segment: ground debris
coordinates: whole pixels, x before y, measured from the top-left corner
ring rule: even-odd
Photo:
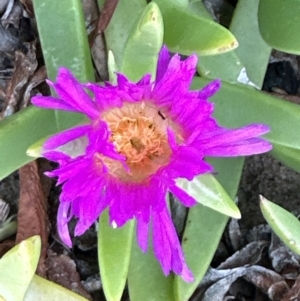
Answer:
[[[34,12],[32,0],[20,0],[20,1],[23,5],[25,7],[26,11],[30,17],[33,17],[34,16]]]
[[[33,161],[21,167],[19,171],[20,181],[20,193],[18,217],[18,228],[16,240],[16,244],[34,235],[40,235],[42,244],[40,260],[37,269],[37,273],[42,276],[45,276],[46,272],[44,261],[46,256],[48,245],[48,237],[49,231],[47,211],[47,200],[42,188],[37,161]]]
[[[257,241],[247,244],[242,250],[238,251],[235,253],[225,261],[218,266],[218,269],[229,269],[233,268],[240,267],[251,264],[257,264],[261,259],[263,250],[267,247],[268,243],[269,242],[263,241]]]
[[[106,0],[103,7],[102,6],[101,12],[98,18],[96,27],[91,34],[90,38],[91,44],[91,52],[93,60],[99,75],[102,81],[108,80],[107,55],[106,45],[103,34],[109,23],[117,6],[119,0]]]
[[[276,296],[276,299],[270,299],[274,301],[278,301],[277,296],[281,295],[287,291],[288,287],[284,280],[282,276],[273,271],[260,266],[255,265],[253,266],[241,267],[232,269],[222,270],[218,270],[210,269],[201,283],[199,287],[199,291],[196,298],[193,300],[212,301],[223,301],[225,297],[229,292],[230,295],[230,288],[235,281],[239,278],[242,277],[249,282],[252,283],[263,292],[267,295],[271,287],[272,295],[273,297]],[[283,290],[282,285],[278,286],[273,285],[279,282],[285,283]],[[242,293],[245,289],[244,285],[238,289]],[[212,282],[212,280],[216,280],[213,284],[208,287],[207,284]],[[235,286],[235,292],[237,289]]]
[[[76,269],[76,265],[74,261],[69,257],[63,254],[58,255],[49,249],[48,254],[46,261],[47,272],[47,276],[49,280],[61,285],[70,290],[81,295],[86,298],[91,300],[91,296],[86,291],[81,283],[79,275]]]
[[[300,270],[300,256],[296,254],[289,249],[287,247],[273,232],[272,235],[272,241],[269,250],[269,256],[272,261],[272,266],[274,270],[283,275],[285,279],[294,280],[299,276]]]
[[[8,83],[6,91],[6,95],[5,100],[3,112],[1,114],[2,118],[7,117],[18,111],[22,104],[24,93],[32,75],[33,75],[37,67],[36,52],[35,47],[33,43],[27,43],[28,49],[27,55],[20,51],[16,51],[15,56],[15,65],[12,77]]]

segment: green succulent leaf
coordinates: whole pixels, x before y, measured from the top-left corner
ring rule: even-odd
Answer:
[[[292,214],[286,210],[276,204],[269,201],[265,198],[261,196],[260,199],[260,205],[262,213],[264,217],[272,229],[281,240],[294,252],[300,255],[300,221]]]
[[[131,32],[134,26],[138,21],[142,14],[147,4],[147,0],[123,0],[118,2],[118,4],[110,21],[107,28],[104,31],[107,48],[108,51],[112,51],[115,57],[116,64],[119,70],[121,67],[126,43]],[[98,0],[100,11],[103,6],[104,2],[103,0]]]
[[[107,210],[100,216],[98,235],[98,257],[100,273],[102,281],[104,293],[108,301],[116,301],[120,300],[124,289],[127,277],[131,251],[134,227],[134,222],[130,221],[124,226],[120,228],[114,228],[108,225],[110,224],[109,217]]]
[[[213,175],[209,174],[205,174],[196,177],[191,181],[181,178],[176,180],[176,185],[185,191],[198,202],[203,205],[219,212],[228,216],[236,218],[240,218],[241,216],[238,208],[232,199],[228,195],[220,183],[215,179]]]
[[[128,286],[130,298],[131,301],[138,301],[142,300],[147,301],[174,301],[173,288],[173,277],[171,276],[166,277],[163,273],[160,265],[154,256],[152,246],[151,239],[149,239],[149,245],[147,253],[143,253],[138,246],[136,241],[133,242],[132,251],[129,270],[128,277]]]
[[[219,54],[212,56],[199,56],[199,58],[197,66],[197,70],[202,76],[213,79],[218,78],[231,83],[238,83],[238,79],[243,69],[245,68],[237,54],[235,49],[229,52]],[[188,8],[190,12],[196,14],[200,17],[202,17],[212,22],[213,22],[212,18],[202,2],[191,2]]]
[[[206,272],[210,264],[219,243],[228,219],[228,217],[200,204],[191,208],[188,215],[187,222],[182,240],[182,245],[186,260],[194,275],[195,279],[193,283],[187,283],[177,276],[175,278],[175,301],[187,301],[196,289]],[[235,198],[239,183],[244,160],[243,158],[209,158],[209,163],[211,163],[217,173],[216,178],[223,187],[231,198]]]
[[[300,55],[300,45],[299,34],[300,20],[299,18],[300,4],[299,0],[291,0],[287,1],[275,0],[260,0],[259,8],[258,13],[259,27],[261,34],[264,39],[271,47],[281,51]]]
[[[34,275],[26,292],[24,299],[21,301],[43,300],[44,301],[58,301],[62,300],[75,301],[88,301],[87,299],[53,282],[47,280],[37,275]]]
[[[84,120],[83,115],[65,112],[58,112],[51,110],[43,110],[36,107],[30,107],[9,117],[0,122],[0,148],[1,152],[0,161],[0,180],[27,163],[34,159],[26,154],[29,147],[41,139],[80,123]]]
[[[193,1],[189,1],[188,5],[185,5],[185,7],[189,13],[194,14],[199,17],[201,17],[205,18],[209,20],[212,20],[212,18],[210,14],[207,10],[202,0],[197,0]]]
[[[245,67],[247,76],[257,87],[261,88],[263,82],[271,51],[271,47],[267,45],[261,36],[259,31],[257,15],[258,10],[259,0],[239,0],[230,25],[230,29],[237,39],[240,46],[235,51],[242,63]]]
[[[18,244],[4,255],[0,260],[0,300],[2,296],[3,300],[15,301],[23,301],[25,294],[35,272],[38,262],[40,255],[41,241],[39,236],[33,236]]]
[[[290,148],[292,147],[287,147],[273,143],[272,155],[279,160],[289,167],[293,169],[298,172],[300,172],[300,149]]]
[[[240,59],[236,53],[236,50],[226,53],[213,56],[206,56],[200,57],[197,66],[197,70],[199,74],[207,78],[215,79],[219,78],[230,83],[238,83],[238,78],[244,68],[245,68]]]
[[[178,52],[182,54],[189,55],[195,52],[200,55],[209,55],[227,52],[239,46],[234,36],[225,28],[213,21],[206,18],[201,17],[189,12],[188,5],[185,9],[182,5],[178,5],[172,1],[166,0],[155,0],[161,11],[164,23],[164,43],[166,43],[170,50],[174,52]]]
[[[84,81],[94,80],[94,73],[86,31],[81,0],[71,0],[67,1],[53,0],[49,1],[45,0],[33,0],[35,15],[43,53],[47,70],[48,77],[53,81],[56,77],[58,68],[63,66],[69,69],[76,75],[79,80]]]
[[[147,73],[151,73],[153,79],[155,77],[158,55],[163,43],[163,26],[161,13],[157,5],[153,2],[148,4],[134,29],[131,33],[125,47],[121,70],[129,78],[134,81],[138,80]]]

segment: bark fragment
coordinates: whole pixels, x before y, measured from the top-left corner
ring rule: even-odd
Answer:
[[[37,161],[33,161],[20,168],[19,172],[20,180],[20,195],[18,217],[18,228],[16,240],[16,244],[34,235],[40,235],[42,244],[41,254],[37,270],[37,273],[42,276],[46,274],[44,261],[47,252],[48,242],[48,236],[49,232],[47,212],[47,203],[42,188]]]

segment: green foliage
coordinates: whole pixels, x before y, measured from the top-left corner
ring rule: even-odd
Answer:
[[[274,143],[273,144],[272,155],[279,160],[289,167],[293,169],[298,172],[300,172],[300,149],[285,146]]]
[[[236,38],[239,44],[239,47],[228,53],[214,56],[200,57],[198,65],[198,70],[202,76],[213,78],[220,78],[225,81],[232,83],[242,83],[247,84],[250,82],[260,88],[262,85],[271,50],[271,49],[263,40],[260,34],[258,26],[257,13],[259,0],[240,0],[235,10],[233,18],[229,28]],[[200,14],[204,15],[205,8],[202,6]]]
[[[132,251],[128,277],[128,284],[130,299],[132,301],[148,300],[155,301],[174,301],[173,288],[173,276],[166,277],[163,273],[160,265],[157,260],[154,256],[152,246],[152,238],[150,233],[149,245],[147,253],[142,252],[138,246],[135,240],[132,247]]]
[[[4,298],[4,300],[15,301],[22,301],[24,298],[27,289],[31,281],[36,269],[40,255],[41,241],[39,236],[33,236],[17,245],[9,251],[1,258],[0,263],[0,297]]]
[[[299,18],[300,4],[300,0],[291,0],[287,1],[277,0],[260,0],[259,9],[258,11],[259,27],[261,34],[264,39],[271,47],[281,51],[300,55],[300,41],[298,37],[299,35],[300,20]]]
[[[259,0],[240,0],[237,5],[230,27],[231,32],[235,35],[239,43],[239,47],[235,51],[242,63],[245,67],[248,78],[258,87],[261,88],[264,78],[271,51],[271,47],[268,46],[262,38],[259,31],[257,15]]]
[[[114,55],[117,67],[120,70],[123,60],[123,56],[126,43],[131,32],[134,26],[138,21],[147,4],[147,0],[123,0],[119,1],[111,20],[109,24],[104,33],[107,47],[107,50],[112,52]],[[102,0],[98,0],[98,2],[100,9],[103,7],[104,1]]]
[[[240,218],[241,216],[238,208],[232,199],[228,195],[224,189],[216,179],[210,174],[206,174],[195,177],[191,182],[185,179],[178,179],[176,182],[177,186],[184,190],[198,202],[203,205],[219,212],[226,215],[230,216],[234,218]]]
[[[269,201],[261,196],[261,200],[260,205],[262,213],[264,217],[272,229],[279,238],[294,252],[300,255],[300,221],[292,214],[286,210],[276,204]]]
[[[83,121],[83,116],[78,114],[63,112],[58,112],[51,110],[43,110],[36,107],[30,107],[0,122],[0,147],[1,151],[0,162],[0,179],[2,179],[20,167],[33,160],[34,159],[26,154],[27,149],[33,144],[39,140],[70,127]]]
[[[45,301],[68,300],[69,301],[88,301],[87,299],[53,282],[47,280],[37,275],[34,275],[27,290],[24,298],[22,301],[42,300]]]
[[[0,260],[0,300],[15,301],[27,301],[38,300],[49,301],[58,300],[81,301],[86,301],[88,300],[61,286],[38,276],[35,273],[40,256],[41,246],[41,241],[39,236],[33,236],[21,242],[5,254]]]
[[[86,34],[85,23],[82,8],[81,0],[72,0],[64,1],[54,0],[50,1],[44,0],[33,0],[34,9],[42,48],[48,76],[53,81],[56,77],[58,68],[62,66],[66,67],[73,72],[78,79],[84,82],[94,80],[94,73],[91,58],[87,35]]]
[[[130,258],[132,241],[134,226],[134,222],[132,221],[120,228],[115,229],[109,225],[109,216],[107,210],[100,216],[98,235],[98,258],[103,289],[107,300],[110,301],[115,301],[120,300],[126,283]]]
[[[145,9],[134,29],[129,36],[125,47],[123,59],[121,66],[121,71],[128,76],[130,80],[135,81],[139,80],[144,75],[148,73],[152,74],[152,79],[156,78],[155,77],[158,54],[162,46],[163,38],[163,28],[162,17],[158,6],[154,3],[150,3]]]
[[[188,8],[184,9],[183,5],[179,5],[167,0],[155,0],[159,7],[162,13],[164,22],[164,41],[171,51],[189,55],[195,52],[200,55],[210,55],[230,51],[238,46],[237,42],[234,36],[227,30],[213,21],[206,18],[201,17],[189,12]]]

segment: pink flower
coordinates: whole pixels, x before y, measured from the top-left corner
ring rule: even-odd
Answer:
[[[154,252],[166,276],[171,271],[179,275],[186,281],[193,281],[193,276],[185,261],[178,237],[174,228],[166,202],[166,194],[170,192],[180,199],[187,208],[197,203],[183,190],[176,186],[175,179],[182,178],[192,180],[197,175],[212,172],[213,168],[204,159],[208,156],[243,156],[267,152],[272,148],[269,142],[257,137],[269,131],[268,127],[262,124],[255,124],[237,129],[227,129],[219,126],[212,116],[214,105],[206,100],[220,89],[220,80],[215,80],[200,91],[189,91],[197,61],[196,55],[192,55],[183,62],[177,54],[171,57],[165,46],[160,52],[155,83],[151,81],[151,76],[147,74],[138,83],[132,83],[122,74],[117,74],[117,85],[106,83],[104,87],[97,84],[83,85],[77,81],[67,69],[60,67],[56,83],[48,82],[56,91],[58,98],[47,96],[35,96],[32,101],[36,106],[71,111],[85,114],[88,118],[85,124],[80,125],[53,136],[44,145],[44,157],[59,163],[59,168],[47,174],[51,177],[58,177],[58,184],[62,184],[58,214],[58,230],[61,238],[68,247],[72,245],[67,223],[74,215],[78,220],[74,235],[81,235],[96,221],[105,208],[109,208],[110,224],[120,227],[134,217],[137,221],[137,240],[141,249],[146,253],[148,238],[149,226],[152,226]],[[92,93],[95,97],[90,97],[86,91],[87,87]]]

